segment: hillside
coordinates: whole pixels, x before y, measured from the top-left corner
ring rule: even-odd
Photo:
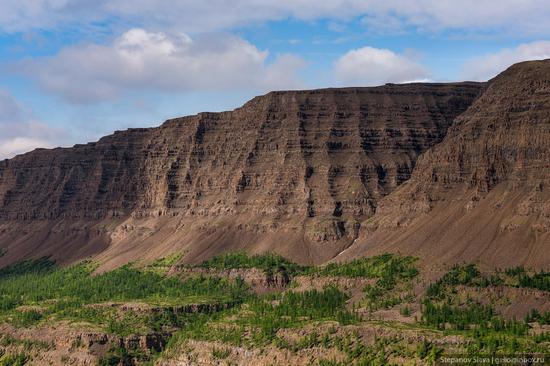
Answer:
[[[410,179],[391,194],[380,201],[376,214],[363,225],[364,230],[354,246],[339,257],[343,259],[390,250],[417,255],[425,262],[447,263],[478,260],[487,266],[500,267],[521,264],[547,269],[550,259],[550,60],[516,64],[489,82],[486,90],[467,111],[456,119],[444,140],[421,156]]]
[[[156,128],[121,131],[96,142],[64,149],[37,150],[0,163],[0,365],[320,365],[429,365],[449,363],[448,357],[474,357],[482,363],[498,363],[512,355],[528,355],[533,364],[543,364],[550,341],[550,60],[517,64],[486,83],[422,84],[268,93],[231,112],[201,114],[168,121]]]
[[[207,113],[170,120],[156,128],[121,131],[89,144],[49,150],[40,149],[0,163],[0,246],[6,254],[0,258],[0,265],[28,257],[49,256],[66,264],[92,255],[108,269],[139,258],[153,259],[181,249],[187,252],[186,261],[197,261],[225,250],[243,248],[251,252],[273,250],[302,263],[319,263],[330,259],[353,242],[362,230],[361,223],[375,213],[379,201],[410,178],[419,155],[441,141],[455,118],[466,110],[485,86],[479,83],[387,85],[379,87],[276,92],[255,98],[233,112]]]

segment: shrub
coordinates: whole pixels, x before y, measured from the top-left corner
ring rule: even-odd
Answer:
[[[231,280],[218,277],[204,276],[193,277],[182,280],[175,277],[167,277],[149,270],[141,270],[127,265],[110,272],[93,275],[94,267],[88,262],[65,268],[57,267],[47,260],[27,261],[2,269],[0,277],[0,313],[17,326],[29,326],[39,321],[44,317],[53,315],[58,318],[76,319],[104,325],[110,332],[122,335],[149,326],[156,330],[161,330],[163,326],[181,325],[180,315],[176,316],[165,313],[160,313],[150,317],[127,316],[119,319],[106,308],[89,307],[85,305],[110,301],[139,301],[175,305],[184,305],[188,303],[207,302],[231,306],[242,302],[248,296],[248,288],[242,279]],[[33,305],[42,304],[40,311],[33,310],[21,312],[14,309],[21,305]]]
[[[17,326],[23,327],[27,327],[36,323],[42,319],[42,313],[36,310],[29,310],[27,311],[16,311],[12,318],[12,323]]]
[[[408,306],[404,306],[400,308],[400,314],[403,316],[407,317],[411,316],[411,310]]]
[[[550,291],[550,272],[541,271],[532,275],[524,273],[518,275],[519,279],[519,287],[533,288],[545,291]]]
[[[402,279],[408,279],[413,278],[418,275],[418,271],[414,265],[416,259],[412,257],[399,257],[389,253],[378,256],[358,259],[347,263],[332,263],[320,269],[318,273],[322,275],[334,276],[353,277],[379,278],[381,286],[393,287],[395,280]]]
[[[0,358],[0,366],[22,366],[27,364],[29,360],[29,357],[23,353],[18,353],[20,354],[12,355],[5,355]]]
[[[433,326],[444,329],[446,324],[450,324],[453,328],[462,330],[467,328],[470,324],[485,324],[493,318],[494,312],[491,307],[478,304],[474,304],[464,307],[452,306],[448,304],[438,305],[426,300],[423,305],[422,318],[424,323]]]
[[[271,275],[275,273],[284,273],[290,276],[294,275],[305,270],[306,268],[290,261],[283,257],[277,254],[271,253],[250,256],[244,252],[239,251],[237,252],[232,252],[220,255],[203,262],[199,266],[203,268],[212,268],[220,270],[228,269],[249,268],[257,268],[263,270],[267,275]]]
[[[218,348],[216,347],[212,349],[212,356],[217,359],[226,359],[231,353],[231,349],[229,348]]]

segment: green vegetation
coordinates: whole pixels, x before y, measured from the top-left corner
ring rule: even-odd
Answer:
[[[283,328],[290,327],[302,324],[306,321],[329,320],[336,320],[343,324],[349,324],[355,321],[356,317],[351,313],[345,309],[345,304],[349,297],[344,293],[334,287],[328,287],[321,291],[313,290],[302,292],[289,292],[281,296],[277,296],[273,298],[259,298],[252,301],[249,308],[254,314],[243,321],[257,327],[261,330],[261,337],[271,340],[278,329]]]
[[[545,272],[541,272],[529,275],[524,268],[518,267],[488,275],[481,273],[474,264],[468,265],[456,265],[439,280],[428,287],[426,295],[422,305],[422,323],[428,326],[442,330],[448,334],[458,334],[470,340],[464,350],[465,354],[473,356],[487,356],[499,354],[503,355],[512,353],[545,352],[549,346],[550,336],[546,333],[535,335],[529,333],[529,322],[538,321],[541,325],[550,320],[550,313],[540,313],[535,309],[530,312],[523,321],[505,319],[495,311],[493,304],[482,305],[469,297],[465,300],[459,296],[458,285],[466,288],[461,293],[468,293],[467,288],[483,288],[495,286],[529,287],[543,289]]]
[[[417,258],[409,257],[401,257],[391,254],[384,254],[378,256],[358,259],[350,262],[342,263],[332,263],[318,270],[317,273],[324,276],[340,276],[354,278],[358,277],[371,278],[379,278],[384,287],[391,287],[398,279],[410,279],[418,276],[418,271],[414,264]]]
[[[445,329],[447,325],[453,329],[463,330],[468,329],[491,329],[498,332],[508,332],[517,335],[526,335],[529,326],[525,323],[512,320],[508,321],[497,315],[492,307],[475,303],[467,306],[460,307],[447,304],[439,305],[433,303],[428,300],[423,305],[422,319],[425,324],[434,326],[440,329]]]
[[[257,268],[263,270],[268,276],[277,273],[283,273],[292,276],[304,271],[307,268],[294,263],[279,255],[271,253],[250,256],[244,252],[231,252],[225,254],[219,255],[201,263],[198,267],[207,268],[211,268],[221,270],[230,269]]]
[[[113,271],[92,276],[93,266],[88,263],[76,265],[71,267],[43,270],[40,261],[38,270],[26,270],[15,275],[7,268],[8,275],[0,274],[0,292],[2,296],[2,309],[6,310],[21,305],[42,302],[46,300],[59,299],[75,301],[84,304],[114,301],[142,300],[153,303],[189,302],[189,299],[195,301],[205,296],[209,301],[213,298],[220,300],[237,300],[243,295],[243,282],[233,283],[217,277],[202,277],[188,278],[184,282],[174,277],[165,277],[155,273],[142,271],[127,265]]]
[[[465,266],[458,265],[454,265],[449,272],[448,272],[438,281],[430,285],[427,290],[427,297],[433,299],[435,298],[440,299],[444,297],[447,288],[460,285],[485,288],[485,287],[502,285],[504,281],[498,274],[490,276],[482,276],[480,272],[474,264],[464,265]]]
[[[142,361],[146,361],[148,358],[144,353],[139,350],[135,349],[128,349],[119,346],[115,346],[110,348],[108,352],[104,356],[100,358],[99,363],[98,361],[99,366],[114,366],[119,365],[134,364],[133,360]]]
[[[34,349],[42,350],[49,349],[51,345],[42,341],[33,341],[25,339],[23,340],[14,337],[8,334],[4,334],[0,339],[0,347],[17,346],[21,346],[24,350],[28,351]]]
[[[0,335],[0,366],[6,365],[7,366],[31,364],[31,358],[28,354],[39,352],[50,349],[53,345],[40,341],[16,338],[8,334]],[[9,353],[5,349],[11,347],[13,351]]]
[[[212,354],[214,358],[219,359],[226,359],[231,353],[231,349],[227,348],[215,348],[212,350]]]
[[[0,357],[0,366],[22,366],[27,364],[29,360],[29,358],[26,354],[22,353],[18,353],[20,354],[10,355],[7,354]]]
[[[483,288],[493,286],[505,285],[523,288],[531,288],[546,291],[550,291],[550,272],[541,271],[530,274],[524,267],[516,267],[497,272],[491,275],[482,275],[474,264],[456,265],[438,281],[432,284],[428,287],[427,294],[428,298],[437,298],[441,299],[445,294],[446,288],[460,285]]]
[[[245,334],[247,333],[245,327],[234,324],[227,324],[222,320],[235,312],[226,312],[207,315],[203,314],[197,314],[178,332],[171,337],[168,343],[168,348],[174,348],[179,344],[185,342],[189,339],[217,341],[233,345],[242,345],[245,341]]]
[[[329,336],[327,346],[332,347],[343,353],[346,357],[343,362],[338,362],[334,360],[320,360],[319,365],[343,366],[346,365],[378,365],[399,364],[399,362],[391,362],[392,357],[410,359],[414,359],[416,355],[414,349],[410,348],[403,344],[401,339],[393,337],[376,338],[373,343],[367,344],[363,338],[356,332],[347,332],[343,335]]]
[[[313,268],[308,271],[309,274],[320,276],[332,276],[354,278],[376,279],[375,283],[367,285],[364,289],[366,305],[371,311],[390,308],[398,304],[414,300],[414,296],[410,293],[404,295],[402,294],[411,288],[410,281],[418,275],[418,270],[415,265],[416,258],[410,257],[402,257],[391,254],[384,254],[378,256],[363,258],[344,263],[333,263],[321,268]]]
[[[176,265],[182,259],[179,253],[146,265],[127,265],[109,272],[95,273],[96,266],[90,261],[61,269],[47,258],[25,261],[0,269],[0,322],[8,322],[17,327],[30,327],[59,320],[84,322],[105,332],[125,337],[131,334],[171,333],[167,348],[158,356],[139,349],[127,349],[117,342],[99,361],[100,366],[134,362],[153,362],[155,357],[181,356],[183,347],[190,347],[190,340],[216,342],[208,347],[206,356],[217,362],[230,362],[237,354],[232,347],[280,349],[292,354],[312,348],[337,350],[338,357],[315,360],[314,365],[384,365],[413,359],[415,363],[432,364],[446,352],[474,355],[490,355],[517,352],[542,352],[550,347],[550,332],[530,331],[530,323],[550,324],[550,312],[540,312],[535,308],[521,321],[504,319],[497,311],[502,304],[483,300],[483,304],[471,298],[472,290],[494,286],[530,287],[545,291],[549,276],[547,272],[531,272],[519,267],[489,275],[481,273],[475,265],[454,266],[440,279],[428,287],[425,299],[419,299],[414,296],[413,286],[419,273],[414,258],[388,254],[320,267],[306,267],[295,264],[276,254],[247,256],[243,251],[217,256],[196,266]],[[258,268],[269,277],[276,274],[291,277],[302,275],[303,279],[295,281],[296,286],[282,290],[278,287],[267,293],[253,293],[243,279],[232,280],[221,277],[224,270]],[[3,336],[0,340],[0,365],[24,365],[40,350],[51,346]],[[457,343],[450,348],[432,340],[447,335],[456,336]],[[380,314],[397,314],[408,317],[408,322],[398,322],[391,319],[373,320]],[[407,330],[423,335],[412,342],[404,336]],[[189,348],[184,353],[192,357],[199,357]],[[412,312],[420,307],[421,320]],[[388,312],[370,313],[379,309],[394,309]],[[380,327],[374,331],[365,332],[366,327]],[[330,284],[324,287],[314,283],[319,278],[319,283]],[[312,281],[320,290],[309,287]],[[343,283],[343,289],[334,285]]]
[[[279,329],[299,327],[311,322],[324,321],[336,321],[343,325],[358,322],[357,316],[344,308],[348,295],[333,287],[328,287],[321,291],[313,290],[302,292],[289,292],[250,298],[243,309],[230,311],[217,314],[213,317],[204,317],[198,318],[173,338],[170,342],[180,342],[189,338],[215,341],[221,341],[235,345],[242,345],[263,346],[277,341],[276,333]],[[232,317],[237,318],[228,323],[223,320]]]
[[[0,274],[0,317],[18,326],[30,326],[50,316],[78,320],[83,320],[93,323],[107,325],[110,331],[116,333],[126,333],[138,328],[140,324],[158,328],[163,324],[178,322],[165,313],[155,313],[154,318],[140,319],[132,314],[122,317],[116,315],[111,307],[91,307],[85,305],[106,302],[140,302],[161,305],[179,306],[192,303],[238,304],[247,296],[247,288],[242,280],[231,281],[217,277],[207,276],[190,277],[182,281],[175,277],[166,277],[150,271],[140,270],[128,265],[110,272],[93,275],[94,266],[88,262],[66,268],[60,268],[48,261],[43,259],[35,261],[27,261],[3,269]],[[32,309],[17,309],[21,306],[32,306]]]
[[[400,314],[403,316],[407,317],[411,316],[411,310],[408,306],[404,306],[400,308]]]
[[[14,313],[11,319],[11,323],[19,327],[28,327],[36,323],[41,320],[43,316],[41,312],[36,310],[33,309],[29,310],[19,311]]]
[[[534,322],[538,322],[539,324],[550,325],[550,312],[546,311],[548,312],[541,313],[536,309],[532,309],[529,314],[526,315],[525,320],[526,323]]]
[[[431,342],[424,340],[417,347],[417,356],[421,359],[426,360],[430,364],[434,364],[439,358],[443,353],[443,349],[439,347]]]
[[[0,279],[5,279],[11,277],[23,275],[38,275],[52,271],[55,267],[55,263],[48,258],[44,257],[39,259],[29,260],[22,261],[6,267],[0,268]]]
[[[176,265],[183,257],[183,253],[175,253],[166,257],[160,258],[149,264],[144,267],[144,271],[151,271],[156,273],[160,275],[166,275],[170,269]]]
[[[531,288],[540,290],[545,291],[550,291],[550,272],[542,271],[531,274],[526,270],[522,267],[516,267],[505,272],[509,276],[516,279],[518,287]]]

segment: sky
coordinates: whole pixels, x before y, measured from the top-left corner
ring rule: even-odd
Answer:
[[[0,160],[40,147],[70,146],[95,140],[116,130],[160,125],[165,119],[206,111],[221,111],[236,108],[254,96],[277,90],[349,86],[373,86],[390,82],[399,83],[419,81],[438,82],[490,79],[514,63],[526,60],[550,58],[550,0],[266,0],[0,0]]]

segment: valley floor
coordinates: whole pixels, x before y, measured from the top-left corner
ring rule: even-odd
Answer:
[[[0,365],[325,365],[428,365],[441,362],[446,357],[483,357],[525,355],[544,357],[550,348],[550,273],[533,271],[519,267],[486,272],[471,264],[458,265],[446,270],[419,268],[415,258],[388,254],[320,267],[300,266],[272,253],[254,257],[236,252],[215,257],[198,265],[179,265],[184,254],[161,259],[153,263],[133,263],[109,272],[96,273],[97,266],[91,261],[60,268],[46,258],[22,262],[0,269]]]

